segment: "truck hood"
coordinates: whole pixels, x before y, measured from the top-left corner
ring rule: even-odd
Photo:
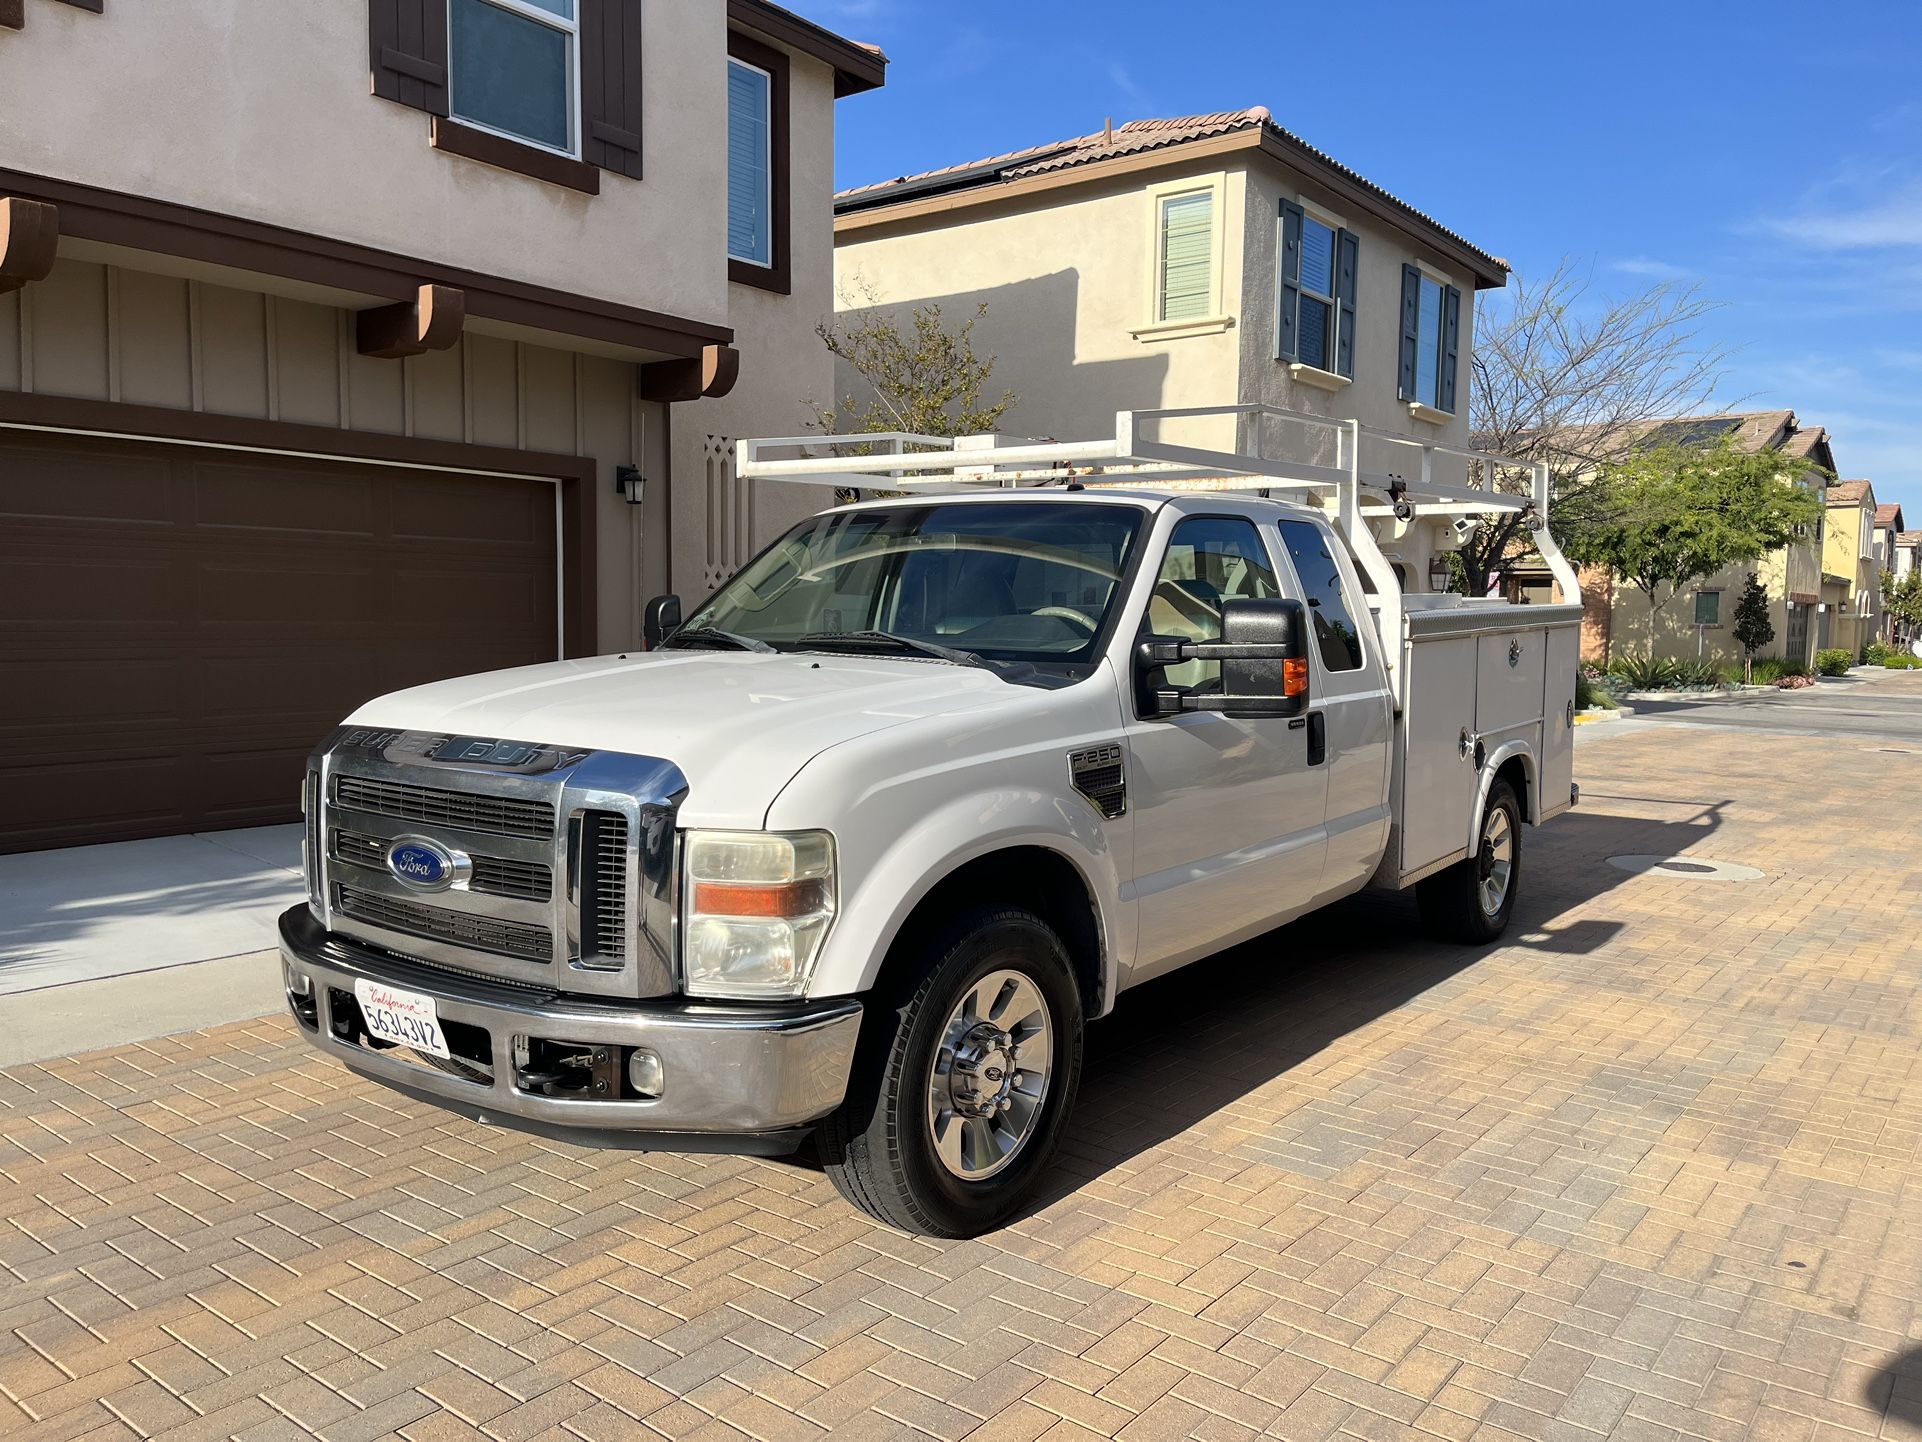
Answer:
[[[681,814],[685,824],[758,829],[779,791],[808,761],[830,747],[915,719],[988,705],[1008,694],[1009,684],[987,670],[912,659],[687,650],[565,661],[449,679],[378,697],[347,718],[346,725],[431,731],[645,755],[670,760],[689,778],[689,793]]]

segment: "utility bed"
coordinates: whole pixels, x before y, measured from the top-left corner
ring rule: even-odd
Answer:
[[[1582,607],[1577,604],[1528,605],[1437,596],[1404,598],[1397,697],[1398,717],[1393,783],[1395,830],[1380,880],[1406,886],[1470,854],[1486,779],[1510,756],[1533,757],[1537,770],[1527,797],[1531,821],[1540,822],[1569,808],[1573,795],[1573,694],[1578,663]]]

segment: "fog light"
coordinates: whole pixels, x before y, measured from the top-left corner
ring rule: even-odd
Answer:
[[[637,1095],[646,1098],[657,1098],[664,1093],[664,1071],[659,1055],[645,1049],[635,1049],[629,1056],[627,1069],[630,1086]]]
[[[312,987],[311,979],[304,974],[298,973],[284,963],[283,972],[286,989],[290,996],[307,997],[311,995]]]

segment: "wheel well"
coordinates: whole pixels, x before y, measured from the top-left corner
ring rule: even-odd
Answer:
[[[1515,792],[1520,809],[1521,819],[1527,823],[1534,814],[1530,799],[1530,784],[1527,766],[1522,756],[1518,754],[1507,759],[1496,772],[1496,780],[1506,780]]]
[[[1098,1014],[1104,1003],[1102,934],[1094,900],[1079,870],[1059,853],[1038,845],[1004,849],[966,863],[942,879],[916,906],[896,937],[883,968],[884,973],[912,952],[915,941],[946,918],[971,905],[994,903],[1018,906],[1035,913],[1058,933],[1070,956],[1087,1014]]]

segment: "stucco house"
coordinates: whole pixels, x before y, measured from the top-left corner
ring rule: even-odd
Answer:
[[[448,674],[631,646],[645,596],[672,588],[703,595],[777,525],[815,505],[802,488],[743,490],[729,470],[732,437],[796,429],[832,374],[812,327],[830,310],[835,101],[883,83],[885,58],[765,0],[187,0],[166,5],[11,0],[0,13],[0,608],[0,851],[291,820],[305,751],[368,695]]]
[[[1869,480],[1836,480],[1826,487],[1823,553],[1823,601],[1818,617],[1818,646],[1857,650],[1880,638],[1882,627],[1881,567],[1876,554],[1875,520],[1878,508]]]
[[[1009,434],[1083,438],[1114,433],[1116,411],[1259,403],[1345,419],[1421,442],[1468,445],[1469,370],[1476,292],[1506,284],[1507,264],[1277,124],[1265,107],[1107,126],[1088,134],[840,192],[835,203],[837,306],[844,312],[938,303],[955,319],[989,306],[973,335],[979,352],[997,357],[991,388],[1010,387],[1019,399],[1001,425]],[[1232,421],[1164,421],[1153,434],[1166,440],[1234,450]],[[1361,458],[1366,470],[1418,474],[1420,451],[1386,446]],[[1273,421],[1264,444],[1298,450],[1328,439]],[[1428,558],[1412,552],[1395,556],[1411,589],[1428,589]],[[1433,456],[1435,478],[1462,479],[1460,461]],[[837,394],[859,388],[844,371]]]
[[[1730,567],[1653,606],[1636,586],[1594,571],[1584,572],[1584,659],[1601,664],[1616,656],[1711,660],[1735,666],[1743,657],[1733,631],[1733,613],[1752,570],[1768,592],[1775,640],[1759,654],[1809,664],[1832,623],[1823,598],[1826,525],[1818,522],[1788,546],[1748,563]],[[1645,443],[1705,445],[1727,438],[1744,450],[1776,449],[1793,458],[1808,462],[1811,469],[1795,482],[1820,493],[1823,487],[1822,471],[1835,471],[1829,435],[1823,427],[1800,425],[1793,410],[1673,418],[1649,426]],[[1839,581],[1834,588],[1838,602],[1845,588]]]

